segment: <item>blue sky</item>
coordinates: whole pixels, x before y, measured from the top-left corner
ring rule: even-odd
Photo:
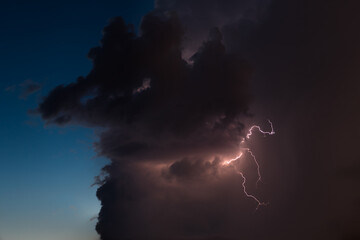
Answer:
[[[35,108],[43,96],[51,89],[57,85],[74,81],[78,76],[87,74],[91,68],[91,63],[86,57],[90,48],[98,45],[101,38],[101,30],[107,23],[109,18],[116,16],[123,16],[125,20],[138,26],[142,16],[154,7],[153,0],[133,1],[91,1],[3,1],[0,10],[0,27],[1,31],[0,46],[0,106],[2,110],[0,121],[0,240],[65,240],[69,239],[86,240],[98,239],[94,227],[96,221],[89,221],[99,210],[99,203],[95,195],[96,187],[90,187],[106,160],[98,157],[91,147],[97,136],[92,129],[74,126],[67,127],[45,126],[39,117],[29,115],[27,110]],[[20,98],[22,92],[21,83],[28,80],[42,84],[42,89],[24,99]]]

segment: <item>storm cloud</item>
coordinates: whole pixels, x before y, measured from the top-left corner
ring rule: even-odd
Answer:
[[[93,62],[93,68],[87,76],[78,78],[73,84],[57,86],[40,104],[38,110],[46,122],[62,125],[73,123],[103,128],[94,147],[99,154],[110,159],[110,164],[104,167],[102,176],[98,178],[99,187],[97,194],[102,206],[96,228],[102,240],[131,239],[355,239],[360,235],[358,228],[360,195],[355,190],[359,182],[359,155],[356,148],[360,116],[357,105],[360,101],[358,91],[360,74],[358,69],[360,33],[357,27],[359,3],[326,1],[284,0],[262,1],[215,1],[157,1],[154,11],[143,17],[139,34],[120,17],[114,18],[104,29],[100,46],[90,50],[89,57]],[[269,117],[274,122],[277,134],[272,141],[257,135],[252,144],[260,161],[265,182],[257,188],[250,180],[248,188],[262,199],[270,199],[270,205],[255,212],[256,204],[244,196],[241,177],[229,168],[219,167],[223,158],[235,155],[247,126],[254,121],[260,122]],[[256,179],[256,167],[253,162],[245,160],[238,167],[249,169],[246,173],[249,180]]]
[[[128,236],[175,236],[201,234],[212,228],[206,220],[199,229],[192,227],[192,222],[187,215],[180,217],[185,212],[189,213],[202,202],[193,202],[192,191],[186,188],[192,181],[179,181],[175,179],[198,179],[206,192],[211,192],[210,187],[203,183],[209,177],[207,172],[220,162],[213,157],[232,154],[238,146],[244,127],[240,119],[249,116],[248,108],[252,98],[248,87],[253,69],[239,55],[226,52],[220,31],[216,28],[211,29],[208,37],[191,58],[190,63],[181,57],[184,31],[176,13],[155,11],[143,17],[139,37],[135,34],[131,25],[125,24],[122,18],[114,18],[104,30],[101,46],[90,50],[89,57],[93,61],[94,67],[87,77],[79,77],[76,83],[55,87],[39,106],[39,111],[48,123],[61,124],[76,123],[104,127],[100,139],[95,145],[98,153],[111,159],[111,164],[103,168],[106,175],[97,194],[102,204],[97,229],[103,239],[115,239]],[[217,222],[215,212],[206,214]],[[201,213],[193,220],[200,222]],[[150,177],[144,172],[152,170]],[[154,227],[149,226],[150,221],[154,221]],[[163,217],[158,216],[158,212],[163,212]],[[169,230],[164,229],[163,224],[167,225]],[[174,208],[179,208],[173,212],[168,211]],[[195,175],[204,177],[199,180]],[[142,231],[136,229],[141,225]]]

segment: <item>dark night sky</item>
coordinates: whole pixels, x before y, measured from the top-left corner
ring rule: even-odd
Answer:
[[[27,219],[29,215],[42,216],[34,219],[43,223],[47,212],[70,207],[78,216],[70,228],[65,225],[73,216],[69,213],[51,216],[53,223],[60,222],[59,228],[44,223],[42,239],[52,239],[96,239],[95,229],[101,240],[135,239],[335,239],[360,239],[360,161],[357,145],[360,132],[359,90],[360,36],[358,11],[360,4],[354,1],[286,0],[193,1],[160,0],[153,2],[101,3],[96,1],[57,5],[52,3],[22,4],[6,4],[7,10],[2,13],[3,28],[7,34],[2,45],[4,67],[4,102],[8,97],[10,104],[4,104],[5,114],[4,132],[13,140],[8,143],[5,137],[1,140],[7,148],[21,148],[17,161],[12,151],[2,149],[4,158],[13,158],[4,163],[4,192],[12,192],[2,203],[0,218],[0,237],[7,239],[41,239],[35,236],[26,237],[35,227],[27,225],[27,231],[19,235],[16,229],[25,226],[16,226],[14,219]],[[256,132],[244,144],[252,150],[260,164],[263,182],[256,187],[256,166],[248,153],[227,167],[222,164],[240,153],[239,145],[251,124],[258,124],[269,130],[267,119],[273,121],[276,135],[264,137]],[[246,190],[270,205],[257,207],[256,201],[244,195],[240,170],[246,178]],[[23,185],[34,188],[25,195],[34,203],[25,205],[25,200],[12,203],[11,198],[24,198]],[[69,149],[78,153],[77,157],[56,153]],[[60,176],[69,173],[69,178],[48,181],[54,174]],[[39,184],[44,191],[35,190],[39,179],[47,181],[47,185]],[[82,187],[89,189],[95,175],[95,185],[90,191],[81,192]],[[36,155],[26,152],[26,146],[37,149]],[[22,121],[20,131],[11,121]],[[31,178],[25,169],[42,178]],[[67,229],[74,231],[73,235],[62,235]],[[31,139],[17,145],[16,139]],[[29,117],[24,117],[27,109],[32,109]],[[96,162],[88,160],[96,154]],[[14,210],[21,205],[24,212]],[[31,205],[38,207],[29,212]],[[72,196],[77,192],[75,200],[67,196]],[[10,175],[16,176],[13,184]],[[46,189],[56,189],[47,194]]]

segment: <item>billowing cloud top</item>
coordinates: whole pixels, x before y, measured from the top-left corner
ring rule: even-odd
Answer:
[[[214,29],[208,39],[191,59],[191,64],[181,58],[181,46],[183,35],[183,30],[175,14],[159,14],[153,13],[145,16],[142,22],[140,36],[135,36],[131,25],[126,25],[121,18],[115,18],[103,31],[104,36],[99,47],[91,49],[88,57],[93,60],[94,67],[88,76],[79,78],[76,83],[56,87],[38,107],[43,118],[50,122],[64,124],[73,121],[98,126],[106,127],[110,130],[103,134],[103,138],[99,145],[101,152],[113,159],[122,158],[134,154],[143,154],[138,158],[158,158],[165,154],[169,154],[175,149],[185,151],[204,151],[222,145],[230,139],[236,143],[243,127],[239,121],[239,116],[247,114],[250,97],[248,89],[248,83],[251,73],[249,65],[236,55],[226,53],[219,30]]]

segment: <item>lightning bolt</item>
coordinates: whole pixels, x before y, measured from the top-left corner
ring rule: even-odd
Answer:
[[[245,176],[233,163],[239,160],[244,154],[246,152],[250,154],[257,167],[257,172],[258,178],[256,182],[256,186],[258,186],[258,182],[262,182],[262,179],[260,171],[260,166],[257,160],[255,155],[253,153],[250,148],[245,148],[241,147],[245,142],[246,139],[250,139],[253,133],[253,130],[257,130],[264,135],[265,138],[268,135],[274,135],[275,133],[272,122],[268,120],[271,130],[270,132],[262,130],[259,125],[254,125],[250,127],[247,134],[246,133],[246,138],[243,138],[240,143],[240,153],[235,157],[229,160],[223,162],[223,166],[232,166],[235,170],[235,172],[241,176],[243,180],[242,183],[243,191],[246,196],[247,197],[253,199],[258,204],[255,210],[256,211],[261,206],[265,206],[269,204],[268,202],[261,202],[258,198],[253,195],[248,193],[246,187],[246,182],[247,180]]]
[[[255,210],[256,211],[261,206],[265,206],[269,204],[268,202],[260,202],[260,200],[253,195],[247,193],[246,187],[245,183],[246,185],[246,178],[243,173],[236,168],[235,169],[236,171],[243,179],[242,185],[244,193],[248,198],[251,198],[256,201],[258,205],[257,206]]]

